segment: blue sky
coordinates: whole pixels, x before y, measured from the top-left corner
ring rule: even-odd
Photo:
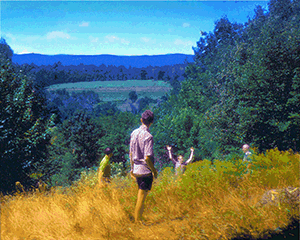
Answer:
[[[200,38],[200,31],[213,32],[215,21],[226,15],[231,22],[245,23],[249,17],[253,17],[255,6],[260,5],[267,10],[267,1],[147,1],[20,1],[1,1],[1,25],[0,32],[15,53],[38,53],[50,55],[62,54],[87,55],[105,54],[124,55],[151,55],[175,53],[194,54],[192,48]]]

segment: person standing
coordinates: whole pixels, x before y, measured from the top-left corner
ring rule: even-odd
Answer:
[[[138,193],[135,211],[134,216],[136,224],[141,221],[142,216],[144,209],[144,204],[146,197],[148,193],[151,189],[153,181],[153,177],[157,179],[157,171],[154,167],[153,142],[153,137],[150,132],[149,128],[152,124],[154,120],[154,115],[152,111],[148,110],[142,113],[141,120],[141,126],[137,129],[136,129],[131,133],[130,144],[130,159],[131,169],[130,174],[133,179],[135,179],[138,185]]]
[[[101,160],[99,168],[99,184],[104,183],[110,183],[111,171],[110,162],[110,158],[111,158],[113,154],[111,149],[110,148],[106,148],[104,152],[105,154],[104,158]]]

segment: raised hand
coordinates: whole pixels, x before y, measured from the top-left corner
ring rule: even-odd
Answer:
[[[189,149],[193,152],[194,152],[194,148],[192,147]]]
[[[166,147],[168,151],[171,151],[172,147],[171,148],[168,144]]]

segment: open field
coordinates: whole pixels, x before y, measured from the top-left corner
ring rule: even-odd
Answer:
[[[251,239],[266,238],[275,232],[279,234],[293,219],[299,219],[299,195],[295,202],[290,199],[284,200],[274,189],[293,187],[292,192],[299,191],[299,169],[300,155],[289,152],[281,152],[277,150],[270,150],[265,154],[255,155],[250,175],[244,175],[245,167],[240,159],[228,162],[215,161],[213,166],[208,160],[191,163],[182,177],[176,178],[170,168],[166,168],[154,182],[152,190],[147,197],[144,215],[145,219],[145,225],[133,224],[132,217],[136,201],[137,189],[136,183],[130,178],[114,178],[109,186],[99,186],[97,182],[97,172],[83,174],[81,180],[68,189],[54,188],[47,192],[23,193],[1,198],[1,240],[29,239],[42,240],[58,239],[65,240],[128,239],[189,239]],[[262,196],[268,191],[272,193],[266,203],[261,204]]]
[[[93,91],[97,93],[102,101],[106,101],[123,100],[127,99],[130,92],[135,90],[139,97],[148,97],[153,99],[157,99],[163,96],[173,88],[167,83],[163,81],[141,80],[128,80],[126,81],[106,81],[84,82],[72,83],[52,85],[53,86],[48,87],[48,91],[51,91],[61,89],[66,89],[66,91],[70,92]]]

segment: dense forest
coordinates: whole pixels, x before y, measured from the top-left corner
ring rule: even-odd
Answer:
[[[0,109],[0,189],[3,193],[13,191],[16,181],[20,181],[27,189],[41,179],[51,186],[58,185],[66,186],[79,178],[82,171],[97,168],[105,147],[111,147],[114,153],[112,166],[113,174],[125,174],[128,170],[128,153],[130,132],[140,125],[140,114],[117,111],[113,103],[105,103],[96,111],[88,111],[88,107],[75,108],[67,113],[69,107],[62,109],[54,107],[60,103],[47,100],[45,88],[46,84],[73,81],[92,81],[98,79],[105,81],[112,79],[126,80],[135,77],[139,79],[164,79],[169,77],[174,90],[164,98],[164,102],[152,109],[155,115],[155,121],[150,130],[154,137],[154,142],[156,167],[161,170],[166,166],[172,166],[167,157],[165,148],[167,144],[172,145],[176,154],[188,154],[188,149],[193,146],[195,150],[195,161],[206,159],[213,161],[239,158],[241,145],[247,143],[258,151],[263,152],[268,149],[299,151],[300,114],[300,0],[269,0],[268,10],[256,7],[254,17],[243,23],[233,23],[224,17],[215,22],[215,26],[212,32],[202,34],[194,50],[194,62],[187,64],[182,75],[180,65],[172,75],[168,73],[174,66],[158,69],[157,75],[153,74],[153,68],[130,70],[122,67],[112,70],[109,78],[109,68],[103,67],[107,74],[92,66],[80,66],[80,70],[75,70],[70,67],[57,64],[44,69],[28,65],[16,65],[12,63],[13,49],[1,38],[0,51],[1,56]],[[96,96],[91,102],[98,101]],[[183,75],[184,79],[178,80]]]

